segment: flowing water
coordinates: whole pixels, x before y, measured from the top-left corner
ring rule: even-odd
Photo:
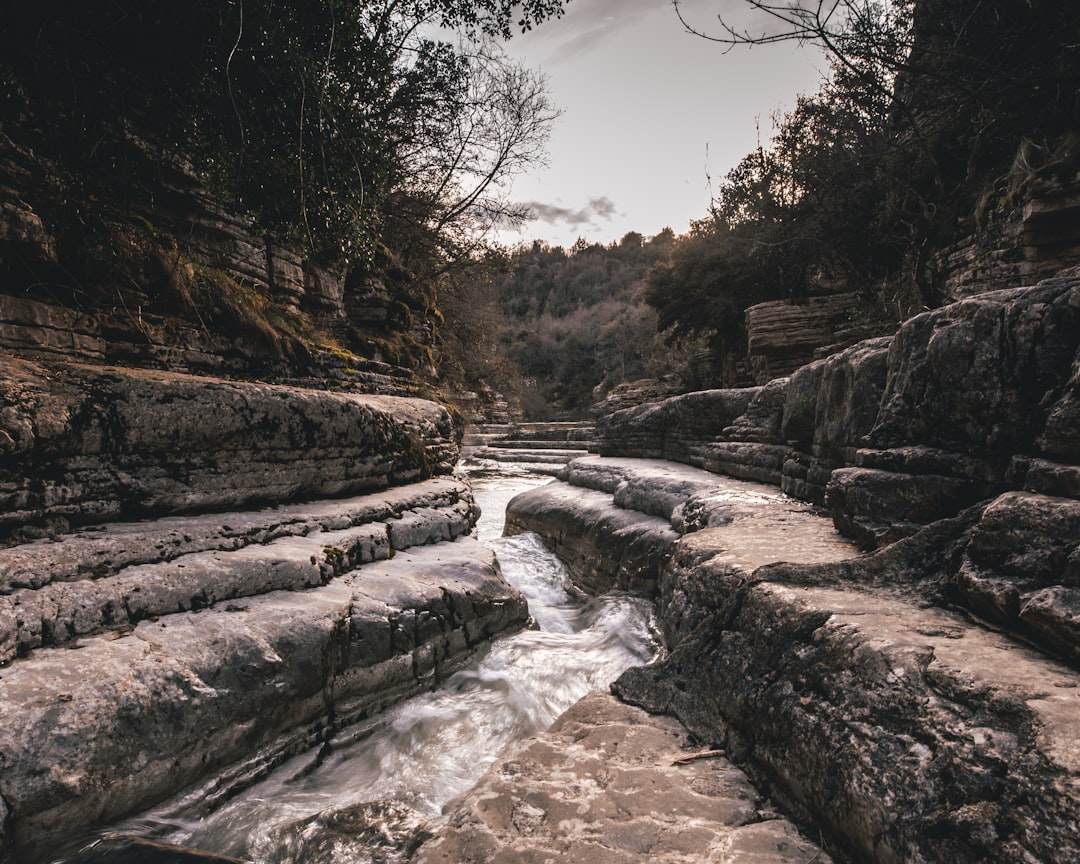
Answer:
[[[360,730],[348,730],[351,743],[325,750],[319,759],[299,756],[204,819],[191,821],[149,812],[122,829],[167,842],[268,862],[294,861],[287,849],[288,825],[311,819],[315,814],[379,801],[381,806],[436,818],[448,800],[468,790],[508,745],[547,728],[559,714],[592,689],[604,688],[627,667],[647,662],[657,650],[649,602],[619,594],[584,599],[574,591],[560,562],[532,534],[501,538],[505,503],[516,493],[548,481],[536,475],[509,473],[505,467],[473,467],[475,492],[483,512],[476,536],[495,549],[505,577],[528,598],[530,611],[540,628],[497,639],[470,666],[453,675],[436,691],[413,698],[369,722]]]

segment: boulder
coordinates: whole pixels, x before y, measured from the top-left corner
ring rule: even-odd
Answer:
[[[952,583],[955,599],[987,620],[1022,633],[1045,648],[1075,662],[1080,660],[1080,501],[1013,491],[998,497],[983,510],[981,518],[974,528],[961,565]]]
[[[595,448],[601,455],[667,459],[700,467],[704,456],[702,446],[721,437],[724,430],[746,411],[751,401],[759,393],[759,388],[698,391],[619,411],[597,418]]]

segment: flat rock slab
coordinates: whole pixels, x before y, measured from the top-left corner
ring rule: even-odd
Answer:
[[[55,363],[41,364],[0,356],[0,534],[59,524],[96,522],[141,516],[244,508],[260,504],[349,495],[451,473],[458,454],[453,421],[446,407],[425,399],[357,394],[209,378],[159,371]]]
[[[844,560],[860,554],[857,546],[837,533],[830,519],[812,506],[796,501],[771,486],[722,476],[664,460],[588,456],[570,462],[558,481],[515,496],[507,508],[506,533],[533,531],[541,535],[567,565],[576,584],[590,593],[618,588],[648,595],[663,594],[662,571],[676,547],[703,560],[711,557],[747,574],[762,565],[781,562],[818,563]]]
[[[825,863],[831,860],[821,849],[800,835],[792,823],[776,815],[737,768],[721,755],[675,762],[692,754],[686,730],[674,719],[653,716],[597,691],[574,705],[546,732],[504,755],[469,794],[449,807],[449,822],[415,854],[416,864],[466,864],[470,862],[589,862],[593,864],[704,862],[791,864]]]

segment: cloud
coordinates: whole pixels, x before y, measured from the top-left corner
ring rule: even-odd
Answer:
[[[605,196],[590,199],[584,207],[575,209],[539,202],[528,202],[522,206],[528,208],[530,221],[537,221],[553,225],[562,224],[575,228],[594,223],[599,219],[609,220],[618,213],[615,204]]]
[[[580,0],[568,4],[562,20],[544,25],[549,29],[539,28],[537,32],[543,36],[560,38],[560,42],[551,55],[551,62],[560,62],[586,54],[595,46],[618,32],[633,25],[642,17],[655,11],[658,5],[667,0]]]

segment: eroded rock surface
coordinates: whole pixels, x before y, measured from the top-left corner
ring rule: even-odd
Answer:
[[[256,504],[348,495],[452,472],[458,451],[451,415],[443,405],[420,399],[363,395],[206,378],[153,371],[57,364],[43,365],[5,357],[0,366],[0,531],[31,524],[82,523],[144,515],[246,507]]]
[[[1074,658],[1076,502],[1027,493],[1006,494],[929,525],[871,555],[859,555],[818,514],[770,489],[650,461],[590,458],[569,465],[564,478],[621,503],[620,550],[633,550],[635,512],[645,538],[664,509],[678,530],[657,578],[660,619],[669,655],[654,665],[626,671],[612,688],[624,700],[679,718],[702,744],[723,749],[763,792],[802,823],[818,826],[833,856],[851,862],[1069,862],[1080,854],[1080,672],[1032,645]],[[511,502],[517,529],[545,530],[577,519],[578,498],[555,484],[529,492],[555,514]],[[955,609],[958,600],[996,619],[1009,632],[988,629]]]
[[[421,847],[413,860],[420,864],[553,861],[562,862],[688,862],[721,861],[737,864],[764,861],[774,864],[830,861],[825,853],[798,833],[794,825],[774,812],[739,771],[721,755],[677,763],[693,753],[684,729],[673,719],[653,716],[596,692],[574,705],[547,731],[504,755],[485,775],[476,789],[449,807],[449,824]]]
[[[595,449],[603,455],[669,459],[731,476],[779,484],[792,497],[829,506],[839,529],[869,549],[890,543],[937,519],[951,517],[971,505],[1009,491],[1025,490],[1058,497],[1080,498],[1080,275],[1074,269],[1034,286],[988,292],[918,316],[905,323],[894,337],[873,338],[803,367],[762,387],[689,394],[612,413],[598,422]]]
[[[221,771],[211,797],[225,795],[288,755],[317,744],[333,730],[433,683],[473,648],[501,631],[522,626],[528,617],[524,599],[503,581],[491,552],[467,537],[413,549],[342,572],[306,590],[273,590],[194,611],[177,611],[147,618],[134,626],[79,639],[75,651],[37,650],[0,670],[0,793],[9,808],[9,842],[24,852],[55,841],[54,835],[101,824],[146,806]]]

